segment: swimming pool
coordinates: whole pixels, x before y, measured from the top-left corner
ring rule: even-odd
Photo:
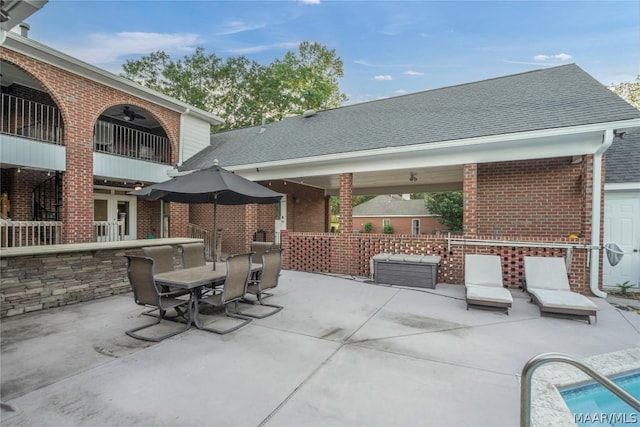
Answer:
[[[592,383],[584,385],[571,387],[560,391],[563,398],[573,414],[576,424],[581,427],[586,426],[620,426],[637,425],[640,421],[640,415],[627,404],[597,383]],[[634,372],[613,378],[614,382],[636,398],[640,398],[640,372]]]

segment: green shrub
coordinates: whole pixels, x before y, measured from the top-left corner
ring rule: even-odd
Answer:
[[[383,231],[384,234],[393,234],[393,227],[390,225],[388,224],[384,226]]]
[[[368,222],[364,224],[364,232],[367,233],[371,233],[371,232],[373,228],[373,224],[370,222]]]

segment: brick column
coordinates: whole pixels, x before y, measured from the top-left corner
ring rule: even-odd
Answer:
[[[469,236],[477,235],[478,227],[477,209],[478,211],[477,179],[478,169],[477,164],[465,164],[463,167],[463,204],[464,208],[463,215],[463,234]]]
[[[284,229],[280,231],[280,235],[281,247],[283,250],[282,269],[291,269],[291,261],[290,238],[289,231]]]
[[[244,228],[244,242],[245,250],[249,251],[253,237],[254,233],[258,230],[258,204],[250,204],[245,206],[244,215],[245,213]]]
[[[339,191],[340,205],[339,235],[336,241],[336,249],[332,254],[332,270],[339,274],[351,274],[351,255],[352,251],[351,244],[351,236],[353,231],[352,208],[352,189],[353,177],[352,173],[344,173],[340,175],[340,187]]]
[[[62,238],[62,243],[86,243],[93,242],[93,122],[86,121],[77,123],[72,126],[65,127],[64,141],[66,149],[66,170],[63,174],[63,202],[61,213],[63,223]]]
[[[184,203],[176,203],[172,202],[170,205],[170,224],[169,237],[188,237],[189,209],[189,205]]]

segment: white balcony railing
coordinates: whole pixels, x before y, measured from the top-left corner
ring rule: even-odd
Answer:
[[[98,242],[102,242],[117,241],[124,240],[125,225],[125,221],[93,221],[94,235],[94,240]]]
[[[0,219],[0,248],[13,247],[44,246],[61,244],[62,228],[62,221],[15,221],[7,219]],[[124,236],[125,226],[124,221],[94,221],[93,226],[93,231],[94,241],[100,242],[117,241],[124,240]]]
[[[0,247],[46,246],[50,245],[61,244],[62,221],[14,221],[6,219],[0,219]]]

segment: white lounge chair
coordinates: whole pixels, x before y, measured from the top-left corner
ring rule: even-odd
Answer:
[[[472,306],[478,308],[491,308],[504,310],[508,315],[509,309],[513,304],[513,299],[509,290],[503,287],[502,273],[502,269],[499,256],[495,255],[465,255],[465,288],[466,294],[467,310]]]
[[[594,316],[597,322],[597,305],[584,295],[571,291],[566,269],[564,259],[559,257],[530,257],[524,256],[526,290],[533,301],[539,306],[541,315],[547,314],[576,317],[586,320],[591,323],[590,316]]]

